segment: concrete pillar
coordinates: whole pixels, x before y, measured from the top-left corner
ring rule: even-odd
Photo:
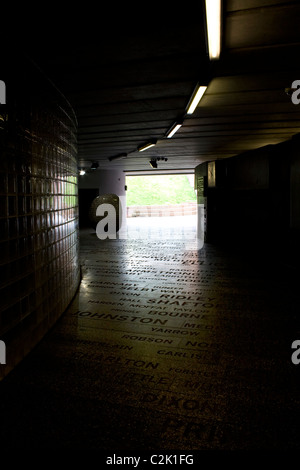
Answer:
[[[195,167],[195,188],[197,192],[197,231],[198,247],[201,248],[207,239],[207,163],[205,162]]]

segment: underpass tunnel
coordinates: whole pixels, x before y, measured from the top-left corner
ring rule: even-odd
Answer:
[[[210,450],[299,450],[299,368],[300,162],[298,67],[300,6],[296,1],[224,2],[223,50],[220,60],[212,61],[207,53],[203,15],[193,15],[193,29],[182,19],[191,13],[181,7],[176,23],[168,19],[160,26],[127,28],[122,18],[122,29],[99,27],[99,15],[93,35],[70,34],[65,22],[66,42],[59,28],[45,28],[44,40],[28,27],[15,46],[3,51],[0,86],[0,439],[3,450],[95,449],[107,455],[168,452],[197,455]],[[142,175],[154,183],[156,176],[174,177],[168,188],[173,198],[178,175],[186,176],[191,200],[155,200],[161,190],[149,191],[152,200],[130,201],[132,180]],[[200,88],[205,92],[192,114],[188,114],[189,104]],[[18,36],[14,14],[8,37]],[[138,191],[145,197],[149,189],[145,179]],[[170,139],[166,133],[175,123],[178,130]],[[34,41],[29,40],[29,30],[34,32]]]

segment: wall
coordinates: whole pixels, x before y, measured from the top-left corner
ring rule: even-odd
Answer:
[[[12,54],[13,62],[8,59],[2,63],[1,80],[5,80],[7,92],[6,105],[0,106],[0,275],[0,339],[6,344],[6,365],[0,364],[0,379],[15,367],[32,349],[63,313],[75,294],[80,281],[80,273],[78,257],[78,221],[76,119],[73,111],[66,100],[42,73],[28,60],[22,57],[18,58]]]
[[[300,135],[297,135],[292,139],[291,146],[290,176],[290,225],[289,223],[290,231],[290,235],[288,240],[289,246],[289,256],[290,264],[295,264],[300,265],[300,242],[299,244],[300,236]]]
[[[206,217],[205,240],[211,243],[218,243],[226,245],[264,251],[270,253],[275,253],[286,263],[298,265],[299,259],[299,248],[298,243],[300,231],[300,177],[300,140],[298,135],[292,139],[277,145],[271,145],[226,159],[203,163],[196,168],[195,179],[201,201],[205,203]]]
[[[92,171],[88,172],[84,175],[79,177],[79,189],[95,189],[99,190],[99,195],[111,194],[111,193],[115,194],[119,196],[125,196],[125,174],[123,171],[115,170],[107,170],[99,169]]]

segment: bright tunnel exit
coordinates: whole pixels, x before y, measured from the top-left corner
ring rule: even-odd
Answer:
[[[196,238],[197,218],[197,196],[194,187],[194,174],[161,174],[159,175],[150,175],[126,176],[126,198],[127,232],[129,237],[143,237],[158,239],[183,239],[192,240]]]

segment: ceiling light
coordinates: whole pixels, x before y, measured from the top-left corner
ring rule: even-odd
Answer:
[[[207,88],[207,86],[197,86],[188,105],[187,114],[192,114],[195,110],[200,101],[204,94]]]
[[[167,134],[166,136],[167,138],[171,138],[180,128],[183,124],[183,122],[176,122],[170,129]]]
[[[84,173],[86,173],[84,169],[80,169],[79,174],[82,176],[86,174]]]
[[[111,161],[123,159],[127,158],[127,154],[126,153],[123,153],[119,154],[115,156],[109,157],[108,160]]]
[[[93,162],[91,166],[91,169],[94,170],[95,170],[99,167],[99,163],[97,162]]]
[[[208,42],[209,56],[211,60],[219,59],[221,48],[221,0],[205,0],[206,6],[206,12],[207,30]]]
[[[157,141],[158,140],[153,140],[149,142],[138,148],[138,151],[141,152],[146,150],[156,145]]]

